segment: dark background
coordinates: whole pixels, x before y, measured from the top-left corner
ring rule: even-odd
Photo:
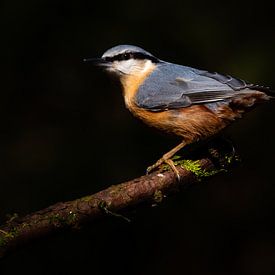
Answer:
[[[144,173],[145,168],[176,144],[177,140],[161,135],[133,118],[125,108],[120,90],[101,72],[82,62],[83,57],[99,57],[105,50],[118,44],[132,44],[140,46],[167,61],[234,75],[252,82],[275,87],[274,72],[275,50],[274,12],[273,7],[263,3],[253,4],[200,1],[168,1],[164,2],[134,1],[23,1],[16,0],[0,2],[1,41],[0,46],[1,61],[0,108],[1,141],[0,146],[0,221],[3,222],[8,214],[16,213],[23,215],[57,202],[73,199],[138,176]],[[274,142],[275,127],[274,122],[275,109],[274,101],[259,107],[227,129],[227,135],[232,138],[242,159],[241,164],[228,173],[217,176],[169,198],[158,207],[142,207],[128,214],[133,221],[129,224],[117,218],[110,218],[87,227],[76,233],[67,233],[34,243],[11,254],[0,262],[0,275],[23,273],[32,274],[114,274],[275,274],[275,230],[274,213],[275,209]]]

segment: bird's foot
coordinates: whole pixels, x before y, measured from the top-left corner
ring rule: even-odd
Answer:
[[[146,174],[152,173],[151,172],[159,167],[164,163],[165,163],[172,169],[176,176],[179,182],[180,180],[180,176],[179,172],[174,163],[172,159],[166,159],[163,158],[159,159],[156,163],[152,165],[147,168],[147,172]]]
[[[150,166],[146,169],[146,173],[147,175],[149,174],[165,162],[166,161],[162,158],[157,161],[157,162]]]
[[[178,170],[177,169],[173,160],[176,156],[174,155],[187,144],[185,143],[187,142],[183,141],[171,150],[162,156],[156,163],[151,166],[147,168],[147,174],[148,174],[157,168],[164,163],[168,164],[172,170],[173,170],[176,175],[177,178],[180,182],[180,175]]]

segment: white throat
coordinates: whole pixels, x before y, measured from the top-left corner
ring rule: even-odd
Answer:
[[[128,59],[130,60],[117,61],[113,62],[113,63],[110,69],[114,73],[116,73],[122,76],[123,75],[133,75],[137,76],[138,75],[142,75],[153,67],[155,67],[155,65],[150,61],[152,60],[146,60]]]

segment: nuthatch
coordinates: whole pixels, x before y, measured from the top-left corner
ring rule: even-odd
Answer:
[[[171,158],[182,148],[188,144],[211,137],[244,113],[256,104],[271,99],[270,89],[262,86],[251,84],[240,79],[234,78],[228,75],[223,75],[163,61],[141,48],[129,45],[119,45],[108,50],[99,58],[86,59],[83,61],[90,61],[94,64],[101,67],[109,73],[117,77],[122,85],[126,107],[137,117],[150,126],[154,127],[182,138],[181,143],[164,155],[153,165],[147,169],[148,173],[165,162],[170,165],[178,177],[178,172]]]

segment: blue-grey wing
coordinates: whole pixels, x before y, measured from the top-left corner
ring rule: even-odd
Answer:
[[[229,99],[239,94],[246,93],[255,86],[242,80],[216,73],[209,73],[209,72],[169,63],[161,63],[149,76],[138,89],[136,96],[136,103],[139,107],[155,111],[188,107],[194,104],[202,104],[220,101]]]

